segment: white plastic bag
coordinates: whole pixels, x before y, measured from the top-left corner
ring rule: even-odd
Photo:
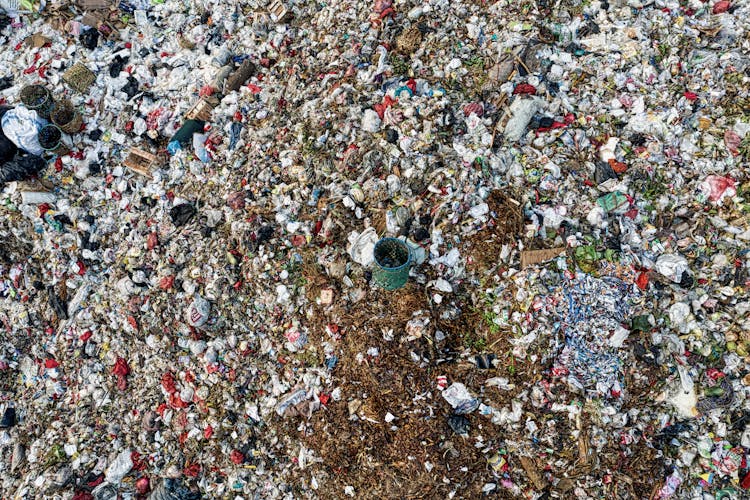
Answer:
[[[46,121],[38,117],[37,112],[20,106],[6,112],[2,118],[2,129],[5,136],[19,148],[27,152],[38,156],[42,155],[44,151],[38,140],[38,133],[42,126],[46,124]]]

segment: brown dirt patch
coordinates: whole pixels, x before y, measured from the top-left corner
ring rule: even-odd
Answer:
[[[522,235],[524,220],[521,204],[521,199],[512,192],[495,190],[488,197],[486,201],[489,207],[491,217],[487,227],[471,236],[468,240],[469,244],[469,254],[473,260],[472,267],[479,271],[484,271],[492,268],[497,265],[502,246],[506,244],[513,243]]]

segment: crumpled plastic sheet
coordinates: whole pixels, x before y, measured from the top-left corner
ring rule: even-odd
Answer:
[[[38,136],[39,131],[46,121],[38,117],[36,111],[30,110],[22,106],[19,106],[4,113],[1,121],[3,134],[20,149],[37,156],[41,156],[44,150],[39,143]]]

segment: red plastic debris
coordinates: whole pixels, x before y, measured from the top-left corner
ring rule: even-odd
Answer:
[[[613,158],[612,158],[607,161],[614,172],[619,174],[624,173],[627,169],[627,164],[618,161]]]
[[[43,203],[38,206],[38,213],[40,218],[44,216],[51,208],[50,204],[44,203]]]
[[[144,495],[150,491],[150,482],[148,477],[145,476],[140,478],[136,481],[135,488],[138,494]]]
[[[522,83],[515,86],[513,93],[515,95],[536,95],[536,88],[532,85],[526,83]]]
[[[732,129],[728,129],[724,135],[724,141],[727,148],[733,156],[739,156],[739,147],[742,141],[741,137]]]
[[[118,375],[126,376],[130,373],[130,369],[125,359],[121,357],[118,357],[115,363],[113,370],[113,374]]]
[[[177,390],[176,388],[173,374],[170,372],[166,372],[162,377],[161,382],[162,386],[168,394],[174,394]]]
[[[190,477],[197,477],[201,470],[201,468],[200,464],[191,464],[187,466],[186,466],[183,472],[184,475]]]
[[[244,462],[245,458],[243,454],[238,450],[234,449],[230,454],[230,459],[233,463],[238,465]]]
[[[169,401],[170,406],[174,408],[185,408],[189,406],[189,403],[188,403],[184,401],[180,398],[178,393],[175,392],[170,396]]]
[[[130,373],[130,369],[125,359],[121,357],[118,357],[115,363],[112,373],[117,376],[117,388],[123,391],[127,389],[127,381],[126,376]]]
[[[160,279],[159,285],[162,290],[167,290],[172,288],[174,284],[174,280],[175,280],[174,276],[167,276]]]
[[[133,470],[140,471],[145,470],[147,464],[145,460],[141,456],[139,452],[133,451],[131,454],[131,460],[133,464]]]
[[[649,278],[647,273],[645,272],[641,272],[636,279],[636,285],[642,290],[646,290],[648,286]]]
[[[391,98],[388,94],[384,98],[382,103],[377,104],[373,106],[373,108],[381,119],[383,119],[385,110],[389,107],[393,105],[398,103],[398,100]]]
[[[712,11],[713,14],[719,14],[724,13],[728,11],[731,5],[729,1],[725,0],[722,0],[714,4]]]
[[[483,115],[484,109],[481,103],[471,103],[464,106],[463,111],[465,116],[469,116],[473,113],[480,117]]]
[[[87,486],[92,489],[104,482],[104,474],[99,474],[94,480],[87,482]]]
[[[727,190],[735,190],[735,181],[729,177],[723,177],[715,175],[709,175],[705,181],[708,185],[710,190],[709,199],[714,202],[718,202]]]
[[[127,318],[127,320],[129,324],[133,329],[137,331],[139,329],[137,321],[134,317],[129,315]]]
[[[550,127],[541,127],[535,132],[541,133],[556,129],[564,128],[569,125],[575,122],[575,115],[571,113],[567,113],[569,114],[565,115],[562,122],[555,121]]]

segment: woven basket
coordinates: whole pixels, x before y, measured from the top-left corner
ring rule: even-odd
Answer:
[[[22,88],[20,95],[20,99],[25,106],[29,109],[36,111],[38,115],[45,119],[49,119],[54,102],[51,93],[46,87],[39,85],[30,85]]]
[[[40,130],[38,135],[40,144],[45,151],[46,152],[52,155],[62,156],[70,151],[63,141],[62,138],[62,131],[55,125],[50,124],[45,126]],[[58,140],[48,141],[49,135],[58,136]]]
[[[412,258],[410,247],[404,241],[394,238],[383,238],[376,243],[373,251],[375,264],[372,274],[373,280],[378,286],[386,290],[394,290],[402,287],[408,279]]]
[[[52,123],[61,129],[64,133],[73,134],[79,132],[83,121],[81,116],[69,100],[65,100],[57,102],[50,115]]]

